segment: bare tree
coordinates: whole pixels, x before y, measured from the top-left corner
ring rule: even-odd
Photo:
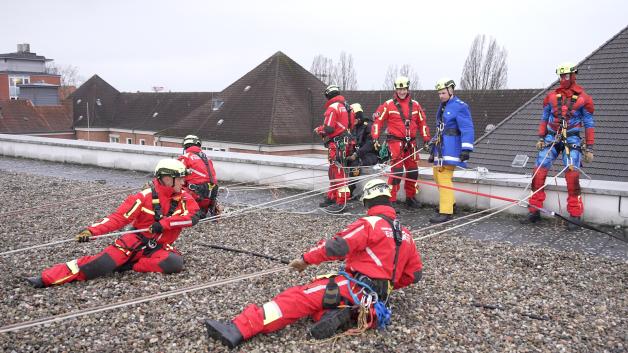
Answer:
[[[389,65],[386,72],[382,89],[387,90],[394,88],[394,83],[396,79],[400,76],[404,76],[409,78],[410,84],[410,89],[420,89],[421,87],[418,74],[410,64],[404,64],[399,67],[396,65]]]
[[[327,85],[331,83],[335,80],[337,76],[336,72],[336,68],[333,62],[333,60],[322,55],[317,55],[314,59],[311,67],[310,72],[320,80]]]
[[[460,88],[465,89],[485,90],[506,88],[508,69],[506,60],[507,58],[507,50],[503,47],[498,46],[496,40],[491,37],[488,41],[488,46],[486,46],[487,40],[486,35],[477,35],[473,41],[467,58],[464,65],[460,82]]]
[[[46,71],[51,74],[60,75],[61,77],[61,87],[78,87],[84,82],[84,78],[80,75],[77,67],[70,65],[61,66],[54,63],[51,63],[47,65]]]
[[[336,82],[339,86],[341,90],[357,90],[357,82],[355,69],[353,65],[353,58],[351,54],[347,54],[342,50],[336,72],[337,74],[337,78]]]

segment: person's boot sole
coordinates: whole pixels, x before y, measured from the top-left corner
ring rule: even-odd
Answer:
[[[219,341],[224,345],[230,348],[231,349],[235,348],[237,345],[236,345],[225,337],[218,331],[208,322],[210,320],[205,320],[204,323],[207,329],[208,336],[213,339]]]

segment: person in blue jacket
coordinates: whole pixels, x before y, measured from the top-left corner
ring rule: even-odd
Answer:
[[[473,149],[474,133],[473,121],[467,104],[454,95],[455,84],[453,80],[446,78],[437,81],[435,87],[438,92],[440,103],[436,116],[437,129],[436,133],[430,142],[430,156],[428,161],[434,163],[433,172],[435,182],[439,185],[453,187],[452,179],[455,166],[465,167]],[[454,190],[439,187],[439,213],[430,219],[430,223],[441,223],[453,219]]]

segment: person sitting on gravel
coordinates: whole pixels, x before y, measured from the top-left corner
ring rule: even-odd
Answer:
[[[177,158],[186,166],[188,173],[185,178],[185,186],[198,204],[201,210],[203,217],[213,216],[217,216],[221,213],[221,209],[217,203],[218,188],[216,174],[212,162],[201,149],[201,140],[195,135],[187,135],[183,141],[184,154]]]
[[[261,307],[254,304],[247,306],[242,313],[229,322],[206,319],[205,323],[209,336],[232,348],[258,334],[276,331],[303,317],[310,316],[317,322],[309,330],[314,338],[321,339],[333,336],[339,328],[347,328],[358,311],[361,318],[358,329],[365,329],[386,324],[390,314],[386,306],[393,289],[402,288],[419,281],[422,275],[422,260],[409,231],[396,220],[396,213],[390,202],[391,195],[390,186],[382,179],[373,179],[364,186],[362,200],[368,211],[366,217],[361,218],[328,240],[323,239],[317,245],[289,264],[290,269],[301,272],[308,266],[328,261],[345,260],[344,270],[315,280],[309,284],[289,288]]]
[[[109,246],[95,256],[85,256],[68,262],[55,265],[43,271],[40,276],[29,277],[25,278],[30,284],[37,288],[63,284],[77,280],[82,281],[99,277],[117,271],[132,270],[139,272],[148,272],[175,273],[183,270],[183,258],[172,245],[179,236],[183,228],[195,225],[199,219],[199,207],[189,193],[182,189],[186,172],[185,166],[179,161],[172,159],[163,159],[156,165],[155,177],[146,189],[128,197],[115,212],[83,230],[76,237],[77,242],[87,242],[93,237],[114,231],[130,223],[136,229],[149,229],[140,233],[127,233],[118,238]]]

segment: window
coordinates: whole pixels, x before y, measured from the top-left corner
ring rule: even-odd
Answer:
[[[219,98],[216,98],[212,99],[212,111],[216,111],[220,110],[220,109],[224,103],[225,102],[221,99]]]
[[[126,138],[126,144],[132,144],[133,142],[132,138]]]
[[[17,86],[23,84],[29,84],[30,82],[30,77],[28,76],[10,76],[9,79],[9,92],[10,98],[15,99],[19,97],[20,89],[21,88]]]
[[[119,143],[119,136],[114,136],[110,135],[110,141],[108,142],[113,143]]]
[[[140,139],[139,142],[140,145],[145,145],[146,143],[145,144],[145,139]]]

